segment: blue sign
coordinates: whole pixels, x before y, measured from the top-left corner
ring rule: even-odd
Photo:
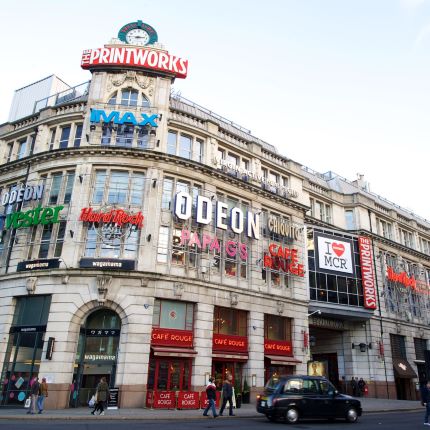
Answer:
[[[118,111],[113,111],[107,114],[105,110],[92,109],[91,112],[90,121],[93,123],[97,123],[101,122],[106,123],[110,123],[122,125],[125,124],[131,124],[135,126],[144,126],[148,125],[154,127],[158,127],[158,125],[155,121],[160,117],[156,114],[149,115],[145,113],[141,113],[140,116],[142,118],[138,118],[131,112],[126,112],[122,113]]]

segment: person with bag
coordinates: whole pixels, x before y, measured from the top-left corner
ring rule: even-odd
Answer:
[[[39,395],[37,400],[38,414],[42,414],[44,407],[44,402],[46,397],[48,397],[48,385],[46,381],[46,378],[42,378],[42,382],[41,382],[39,391]]]
[[[96,406],[94,410],[90,413],[94,416],[97,411],[100,411],[99,415],[105,415],[104,409],[105,409],[106,402],[108,401],[109,397],[110,394],[108,385],[105,377],[102,377],[96,389]]]
[[[208,403],[203,413],[203,416],[208,416],[208,412],[210,408],[211,409],[213,414],[214,419],[218,416],[216,412],[215,404],[216,398],[216,387],[214,383],[214,381],[213,377],[209,378],[209,382],[206,388],[206,392]]]
[[[366,383],[363,379],[364,378],[360,378],[357,385],[358,385],[359,396],[362,397],[364,395],[365,391]]]
[[[222,389],[223,400],[221,408],[218,415],[222,416],[228,400],[229,403],[229,416],[234,416],[233,411],[233,403],[232,398],[233,394],[232,383],[231,384],[232,376],[230,375],[229,374],[223,384]]]
[[[36,405],[38,398],[40,389],[40,385],[37,375],[30,384],[30,391],[31,401],[29,411],[27,411],[27,414],[35,414],[36,412]]]

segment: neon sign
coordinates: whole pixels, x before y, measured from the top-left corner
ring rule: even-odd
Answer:
[[[39,207],[25,211],[26,212],[21,211],[15,212],[7,215],[5,223],[5,230],[12,228],[16,229],[40,225],[47,225],[57,223],[59,222],[59,214],[63,208],[65,207],[61,205],[54,207],[47,207],[45,208]]]
[[[154,121],[159,118],[157,114],[148,115],[145,113],[140,114],[142,118],[137,119],[133,113],[129,112],[122,113],[118,111],[113,111],[108,114],[103,110],[95,109],[91,109],[90,121],[93,123],[97,123],[101,122],[106,123],[120,124],[118,125],[129,124],[136,126],[144,126],[148,125],[154,127],[158,127],[158,124]]]

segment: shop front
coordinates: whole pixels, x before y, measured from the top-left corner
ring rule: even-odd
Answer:
[[[83,325],[81,326],[77,351],[74,368],[73,381],[70,388],[70,407],[86,406],[101,378],[105,377],[110,387],[114,388],[116,375],[118,347],[119,343],[121,327],[121,320],[117,313],[108,309],[100,309],[90,314]]]
[[[230,374],[232,378],[232,382],[236,392],[240,392],[242,387],[242,382],[243,366],[248,360],[247,311],[215,306],[214,312],[213,339],[212,352],[212,375],[214,376],[217,389],[221,391],[223,382]]]
[[[151,348],[148,377],[146,406],[154,408],[199,408],[198,396],[191,389],[191,380],[193,359],[197,353],[194,349],[193,328],[194,304],[177,301],[163,300],[156,299],[154,303],[153,323],[151,337]]]
[[[45,339],[46,326],[48,318],[51,300],[51,296],[26,296],[15,298],[15,310],[12,325],[9,332],[9,336],[5,358],[2,373],[2,389],[0,401],[2,406],[17,406],[23,407],[26,399],[29,395],[30,390],[35,378],[39,376],[39,368],[42,357],[42,352]]]

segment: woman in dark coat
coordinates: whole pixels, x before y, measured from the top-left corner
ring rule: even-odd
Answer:
[[[99,415],[103,415],[105,414],[104,409],[105,409],[105,405],[109,398],[109,387],[106,381],[106,377],[102,377],[96,389],[96,405],[95,409],[90,413],[94,415],[95,415],[95,412],[100,411]]]

